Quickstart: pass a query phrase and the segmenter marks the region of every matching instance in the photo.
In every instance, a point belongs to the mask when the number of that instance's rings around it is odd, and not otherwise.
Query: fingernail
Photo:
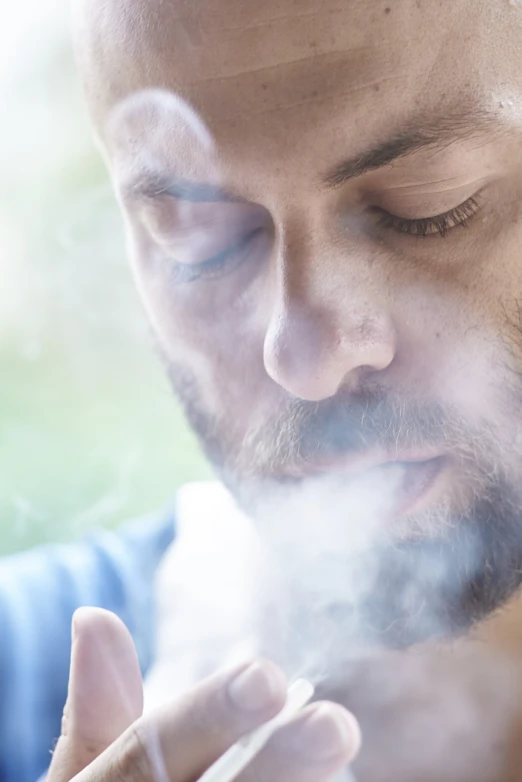
[[[228,687],[229,696],[237,708],[246,711],[259,711],[266,708],[272,704],[284,685],[282,681],[282,676],[278,675],[277,669],[266,663],[254,662],[233,678]]]
[[[350,757],[354,756],[358,749],[360,741],[360,735],[357,722],[339,707],[332,704],[321,704],[315,708],[311,714],[307,715],[300,726],[299,735],[299,743],[306,753],[318,759],[326,759],[345,754],[352,750]]]

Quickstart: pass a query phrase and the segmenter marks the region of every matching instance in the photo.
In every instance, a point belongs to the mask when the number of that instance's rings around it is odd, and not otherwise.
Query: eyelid
[[[478,206],[482,206],[482,201],[496,181],[490,177],[484,177],[474,181],[471,186],[467,185],[450,191],[445,191],[442,198],[434,198],[424,191],[420,194],[416,194],[403,198],[392,198],[390,191],[375,192],[372,197],[366,201],[369,205],[370,211],[374,209],[382,211],[404,220],[420,220],[432,218],[436,219],[468,204],[471,199],[478,201]]]
[[[421,238],[441,236],[444,238],[453,228],[466,226],[480,210],[480,206],[477,200],[479,194],[469,198],[461,204],[443,213],[427,217],[411,219],[398,216],[381,209],[377,210],[381,215],[378,221],[378,226],[386,230],[394,230],[398,233]]]
[[[467,202],[469,198],[476,197],[484,191],[489,182],[483,179],[473,181],[455,189],[430,192],[417,190],[409,193],[400,193],[395,190],[387,190],[366,194],[365,198],[367,203],[391,213],[406,219],[421,219],[427,216],[437,216],[448,212]]]
[[[263,224],[265,218],[258,205],[231,203],[205,203],[183,202],[165,195],[143,205],[141,209],[141,217],[145,228],[155,242],[159,244],[165,252],[178,261],[186,264],[196,265],[225,251],[239,242],[253,230]]]
[[[175,263],[172,269],[172,278],[175,283],[186,283],[194,282],[199,279],[211,279],[214,277],[221,277],[231,273],[244,261],[247,253],[251,244],[255,239],[264,229],[258,228],[251,232],[239,243],[229,249],[228,251],[224,251],[208,259],[201,263],[194,265],[179,263]]]

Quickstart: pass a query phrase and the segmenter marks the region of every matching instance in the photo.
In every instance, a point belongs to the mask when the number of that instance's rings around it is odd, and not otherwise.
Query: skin
[[[472,629],[450,665],[446,650],[426,665],[449,666],[448,681],[460,682],[477,638],[492,646],[497,635],[506,639],[522,570],[522,542],[519,538],[522,457],[519,413],[521,397],[522,197],[522,9],[504,0],[368,0],[337,3],[332,0],[267,0],[259,5],[243,0],[154,3],[150,0],[90,1],[76,7],[77,54],[97,134],[123,210],[134,276],[174,386],[211,460],[240,501],[259,512],[259,497],[300,475],[299,488],[332,457],[360,457],[367,450],[400,460],[403,453],[444,459],[439,476],[419,506],[392,521],[390,550],[417,557],[429,540],[453,550],[466,531],[480,530],[480,578],[449,622],[448,632]],[[391,707],[368,703],[368,689],[346,683],[330,695],[351,704],[363,724],[365,740],[358,772],[360,779],[440,779],[510,779],[508,734],[516,746],[518,712],[501,703],[511,722],[488,724],[484,758],[421,768],[396,752],[426,691],[404,680],[405,698],[390,698]],[[475,692],[489,665],[485,656],[465,692]],[[391,654],[383,670],[400,670],[408,656]],[[439,751],[455,757],[451,729]],[[361,161],[379,147],[370,170],[361,171]],[[394,558],[383,573],[395,582]],[[388,716],[384,728],[374,717],[379,709]],[[332,434],[343,425],[348,434],[335,441]],[[465,559],[455,562],[455,571],[468,572]],[[516,658],[519,646],[505,642]],[[473,711],[482,714],[481,695]]]
[[[160,776],[173,782],[185,782],[196,779],[240,737],[277,715],[284,703],[287,684],[284,674],[274,664],[263,660],[253,661],[222,672],[200,683],[184,697],[162,709],[142,717],[143,700],[141,676],[137,654],[130,633],[115,615],[100,609],[83,608],[76,612],[73,622],[73,637],[68,697],[62,722],[62,732],[56,746],[48,776],[49,782],[67,782],[74,777],[82,782],[115,782],[124,779],[134,782],[156,782]],[[289,778],[310,782],[328,779],[347,762],[357,750],[360,735],[355,720],[336,704],[308,705],[297,718],[279,730],[252,766],[253,776],[240,779],[269,778],[279,782]]]

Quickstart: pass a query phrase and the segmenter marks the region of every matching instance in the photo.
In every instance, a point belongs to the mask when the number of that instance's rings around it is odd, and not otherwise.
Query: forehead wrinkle
[[[185,83],[190,87],[202,84],[222,83],[232,79],[240,79],[247,78],[258,75],[269,75],[270,73],[285,67],[309,63],[315,68],[321,60],[321,64],[329,64],[330,59],[334,61],[334,64],[344,60],[348,54],[355,57],[367,52],[367,48],[361,48],[349,51],[343,50],[336,50],[321,54],[310,54],[302,57],[279,61],[275,64],[254,68],[245,69],[226,75],[220,75],[204,77],[195,81],[189,81]]]
[[[298,101],[292,102],[285,101],[284,104],[274,107],[269,108],[249,109],[248,112],[249,116],[259,117],[268,116],[278,113],[283,114],[286,112],[307,107],[315,106],[319,106],[330,103],[334,100],[338,102],[337,105],[339,107],[352,100],[357,93],[370,90],[376,84],[380,84],[398,82],[402,84],[403,80],[401,76],[396,76],[370,82],[353,87],[349,90],[325,96],[316,95]],[[231,118],[237,117],[243,115],[244,111],[238,110],[238,113],[227,115]]]
[[[271,26],[275,23],[286,22],[290,21],[295,23],[295,14],[283,14],[271,16],[253,23],[250,17],[244,24],[231,26],[229,25],[225,26],[221,25],[220,29],[224,32],[247,31],[253,29],[261,29],[264,27]],[[299,18],[309,20],[313,18],[322,18],[324,15],[324,11],[313,11],[306,13],[299,11]],[[330,13],[342,13],[346,12],[346,8],[339,7],[330,11]]]
[[[326,13],[320,3],[320,8],[304,12],[301,7],[292,13],[286,12],[265,16],[254,13],[262,8],[267,4],[260,4],[256,7],[249,6],[248,12],[242,20],[238,14],[210,11],[200,14],[199,21],[201,28],[212,33],[216,31],[223,32],[243,32],[251,30],[261,30],[266,27],[272,27],[281,23],[308,21],[315,19],[323,19]],[[329,16],[353,13],[353,1],[351,7],[346,4],[328,10]],[[173,17],[173,20],[185,22],[194,21],[195,16],[186,10],[181,16]],[[233,16],[236,23],[232,24],[227,20]],[[382,5],[382,0],[378,0],[378,5]],[[366,0],[367,4],[372,0]]]
[[[204,34],[200,28],[197,32],[201,37],[191,45],[185,61],[181,53],[174,63],[173,56],[172,38],[153,42],[145,49],[157,64],[157,73],[174,65],[177,72],[182,76],[183,82],[189,84],[195,81],[217,81],[245,73],[254,72],[277,67],[283,68],[294,63],[322,58],[341,58],[358,56],[361,51],[375,47],[369,41],[354,37],[349,43],[340,36],[334,37],[328,26],[316,25],[313,35],[308,27],[302,25],[303,19],[295,20],[292,32],[279,26],[263,32],[258,26],[251,26],[247,29],[238,28],[227,35],[219,36],[213,28]],[[381,42],[381,48],[389,50],[389,46]]]
[[[265,66],[281,66],[286,63],[303,59],[303,49],[313,44],[315,54],[347,56],[350,50],[357,53],[365,46],[370,47],[375,30],[371,24],[355,24],[353,17],[360,4],[355,2],[318,11],[315,2],[310,13],[293,15],[285,12],[279,19],[272,13],[258,24],[252,24],[252,12],[245,19],[245,26],[225,24],[223,29],[236,30],[235,35],[221,35],[224,17],[229,19],[230,13],[213,15],[211,22],[204,16],[187,13],[177,4],[170,2],[138,2],[131,0],[103,2],[102,11],[92,12],[90,35],[96,49],[90,59],[93,73],[97,74],[101,89],[109,91],[116,97],[134,85],[167,87],[173,90],[194,82],[194,74],[201,80],[220,79]],[[392,41],[380,40],[380,53],[390,48]],[[224,7],[230,11],[231,0],[227,0]],[[352,56],[352,67],[359,67]],[[385,71],[391,64],[382,62]],[[91,0],[95,8],[98,0]]]
[[[430,90],[426,83],[441,53],[422,45],[436,8],[424,9],[418,28],[415,21],[413,43],[420,46],[414,75],[407,62],[411,29],[404,29],[404,47],[397,47],[395,31],[401,32],[406,10],[419,17],[413,0],[397,5],[397,13],[383,19],[385,36],[378,34],[371,45],[359,43],[373,37],[376,27],[371,23],[373,9],[382,7],[382,3],[365,0],[331,8],[312,2],[303,10],[300,3],[285,2],[283,14],[275,14],[269,2],[252,5],[244,1],[226,0],[224,14],[210,14],[216,2],[196,3],[196,15],[185,12],[188,6],[168,0],[104,0],[100,36],[106,39],[91,58],[93,70],[97,72],[96,99],[102,110],[134,90],[158,86],[195,97],[194,107],[210,111],[210,116],[238,118],[248,114],[254,117],[269,116],[277,112],[323,105],[334,99],[345,105],[356,93],[372,92],[374,87],[405,80],[401,87],[369,101],[376,109],[383,98],[382,112],[396,111],[387,104],[404,94],[416,100],[421,89]],[[229,39],[203,41],[197,37],[204,30],[211,36],[220,24],[224,31],[237,32],[237,45]],[[325,34],[324,46],[328,51],[321,52],[322,43],[311,55],[295,56],[307,45],[310,29],[315,39]],[[330,35],[340,35],[343,27],[337,15],[353,23],[346,34],[351,46],[332,46]],[[445,11],[454,23],[470,3],[456,3]],[[258,40],[257,46],[241,45],[241,40],[250,29]],[[260,90],[262,78],[272,82],[263,96]],[[460,25],[449,24],[439,46],[448,38],[448,28],[455,31]],[[303,66],[302,79],[287,71]],[[238,10],[244,24],[230,23]],[[280,49],[280,42],[291,40],[290,49]],[[243,94],[234,95],[234,77]],[[283,53],[290,55],[286,61],[274,60]],[[286,10],[289,6],[301,9],[294,15]],[[371,76],[396,73],[402,62],[401,75]],[[220,94],[220,82],[228,89],[224,95]],[[198,99],[197,88],[203,88],[201,103]],[[317,90],[306,84],[316,80]],[[95,6],[98,0],[83,0]],[[257,65],[265,57],[268,65]],[[116,31],[110,29],[116,17]],[[321,69],[326,66],[318,76],[312,71]],[[364,25],[358,11],[364,12]],[[204,55],[206,59],[202,65],[199,57]],[[197,82],[194,73],[201,74]]]
[[[279,110],[288,110],[308,105],[326,103],[332,100],[343,100],[351,98],[359,92],[363,91],[367,92],[376,86],[380,86],[386,84],[398,82],[403,85],[405,79],[401,73],[396,75],[374,80],[357,85],[355,85],[348,90],[323,97],[317,95],[310,99],[297,102],[291,104],[287,104]],[[259,113],[270,113],[270,109],[268,111]]]
[[[187,99],[203,107],[206,118],[219,124],[234,119],[244,124],[252,117],[270,116],[277,113],[304,110],[332,103],[332,111],[323,117],[323,121],[329,121],[350,101],[354,102],[354,113],[360,109],[361,99],[368,95],[383,108],[399,94],[406,84],[411,83],[411,72],[399,62],[393,62],[393,54],[377,47],[310,58],[303,58],[285,66],[283,71],[278,67],[245,72],[229,80],[216,80],[212,77],[187,86]],[[307,113],[307,123],[315,123],[319,111]],[[391,89],[383,89],[378,97],[374,88],[389,85]]]
[[[243,30],[265,27],[283,22],[315,19],[336,14],[352,15],[362,10],[367,17],[371,5],[377,10],[382,10],[383,0],[346,0],[341,4],[325,9],[325,0],[287,0],[283,3],[277,2],[278,6],[286,6],[275,11],[269,2],[252,3],[251,0],[226,0],[219,11],[216,10],[216,0],[194,0],[190,3],[169,0],[169,19],[193,21],[197,18],[200,25],[212,32]],[[179,13],[175,17],[170,11],[175,5]],[[408,0],[413,7],[415,0]],[[143,0],[138,0],[141,5]]]

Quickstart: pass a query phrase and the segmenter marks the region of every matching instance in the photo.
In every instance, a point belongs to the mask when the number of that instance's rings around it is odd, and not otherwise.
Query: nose
[[[341,386],[357,387],[362,374],[377,374],[388,368],[396,355],[396,336],[392,318],[386,307],[386,295],[378,295],[375,285],[368,278],[368,267],[365,274],[356,273],[349,258],[337,256],[336,261],[323,263],[322,258],[308,259],[292,257],[288,247],[279,262],[271,315],[264,339],[264,358],[265,370],[274,381],[292,395],[304,400],[319,401],[335,395]],[[358,260],[358,272],[362,271]]]

